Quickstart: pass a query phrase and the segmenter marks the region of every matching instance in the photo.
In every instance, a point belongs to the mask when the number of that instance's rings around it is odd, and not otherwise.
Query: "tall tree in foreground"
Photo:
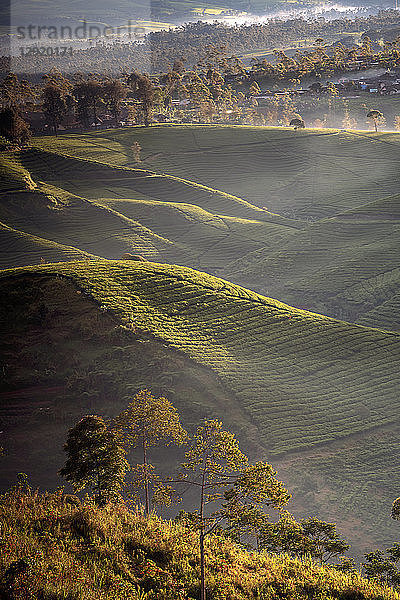
[[[134,476],[133,483],[136,487],[144,489],[146,515],[150,514],[150,491],[151,483],[155,482],[154,467],[148,460],[148,449],[157,446],[168,446],[172,444],[180,445],[184,443],[187,437],[187,433],[181,424],[178,412],[172,404],[164,397],[155,398],[149,390],[141,390],[135,396],[125,411],[115,419],[115,426],[122,434],[124,439],[131,448],[142,448],[143,463],[136,465],[133,469]],[[165,492],[167,488],[162,488]]]
[[[118,499],[125,484],[125,474],[129,467],[125,457],[126,453],[114,431],[108,429],[103,419],[95,415],[83,417],[74,427],[70,429],[64,449],[67,454],[67,460],[65,465],[60,471],[60,475],[74,486],[75,492],[88,488],[93,491],[96,501],[101,505]]]
[[[398,566],[398,563],[400,559],[400,544],[394,544],[394,546],[385,551],[378,550],[365,554],[366,562],[362,563],[366,577],[384,584],[390,585],[396,587],[400,585],[400,570]]]
[[[206,420],[196,431],[190,448],[185,455],[185,460],[181,465],[177,481],[193,487],[198,490],[198,512],[197,516],[199,532],[201,583],[201,600],[206,600],[205,565],[205,549],[204,544],[206,536],[212,532],[224,521],[241,529],[248,526],[261,512],[263,507],[267,505],[277,508],[286,504],[290,497],[282,483],[275,478],[275,473],[269,463],[259,462],[253,465],[249,464],[248,459],[240,450],[238,442],[233,434],[222,429],[222,423],[216,420]],[[209,511],[210,504],[217,508],[213,511]]]

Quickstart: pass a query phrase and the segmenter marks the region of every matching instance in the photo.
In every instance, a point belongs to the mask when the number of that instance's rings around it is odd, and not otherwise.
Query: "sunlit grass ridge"
[[[349,324],[294,308],[209,275],[188,268],[150,263],[135,264],[119,261],[63,263],[4,271],[3,276],[54,274],[71,279],[94,298],[102,310],[109,311],[126,325],[151,333],[205,366],[212,368],[226,386],[234,392],[251,420],[257,424],[261,441],[274,454],[333,440],[353,433],[396,421],[395,409],[399,377],[400,336]],[[367,420],[362,415],[366,408],[370,412]]]

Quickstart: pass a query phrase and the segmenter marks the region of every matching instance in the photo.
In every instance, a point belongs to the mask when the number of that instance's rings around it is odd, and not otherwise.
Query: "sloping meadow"
[[[63,263],[14,271],[14,275],[50,273],[71,279],[94,298],[102,310],[111,311],[124,323],[149,332],[166,341],[198,362],[213,369],[241,400],[250,417],[256,420],[261,437],[271,453],[277,454],[323,442],[397,421],[395,409],[399,376],[400,339],[398,335],[353,325],[296,309],[211,276],[182,267],[153,264],[134,265],[120,261],[93,261],[89,262]],[[366,408],[369,414],[369,419],[362,418]],[[4,271],[3,276],[10,275],[11,271]]]

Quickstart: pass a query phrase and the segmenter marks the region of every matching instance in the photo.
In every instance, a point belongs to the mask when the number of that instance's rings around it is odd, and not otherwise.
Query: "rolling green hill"
[[[172,176],[157,175],[150,171],[116,166],[60,154],[33,149],[4,157],[0,172],[4,183],[0,208],[0,219],[10,227],[34,236],[48,239],[53,243],[75,247],[81,251],[109,258],[120,258],[124,252],[132,252],[160,262],[175,262],[203,268],[215,269],[265,245],[265,239],[271,247],[302,225],[297,222],[258,208],[234,196]],[[14,259],[5,255],[1,266],[22,265],[32,262],[39,263],[38,256],[23,257],[24,242],[21,238],[21,249],[16,248]],[[59,260],[66,259],[61,252]]]
[[[1,266],[18,266],[22,264],[31,263],[56,262],[62,260],[80,260],[94,258],[94,256],[85,252],[80,251],[73,247],[64,246],[60,244],[13,229],[0,223],[0,262]]]
[[[104,131],[82,136],[76,135],[38,140],[35,144],[49,150],[67,153],[73,151],[73,155],[123,165],[132,165],[131,144],[137,140],[142,147],[142,163],[144,168],[188,179],[240,197],[259,207],[266,206],[273,212],[303,219],[330,217],[336,214],[397,193],[399,184],[398,155],[400,134],[355,132],[341,132],[337,130],[309,130],[295,132],[288,128],[231,126],[166,126],[147,129],[141,128],[113,131]]]
[[[367,325],[398,330],[400,326],[400,313],[396,311],[396,299],[399,289],[398,255],[400,246],[399,195],[377,201],[312,224],[291,238],[286,240],[272,252],[267,252],[263,249],[256,251],[229,265],[226,277],[242,282],[303,307]],[[393,306],[389,312],[387,306]]]
[[[372,134],[331,130],[308,130],[296,133],[285,128],[178,126],[148,127],[34,139],[34,149],[3,156],[0,166],[3,185],[0,220],[11,229],[80,251],[107,258],[120,258],[124,252],[138,253],[153,261],[183,264],[208,271],[299,307],[370,326],[399,330],[398,304],[399,196],[398,154],[399,134]],[[14,234],[15,257],[11,251],[3,254],[2,267],[38,262],[44,253],[38,252],[27,260],[23,236],[18,250],[18,234]],[[138,140],[142,146],[141,163],[133,161],[131,145]],[[61,252],[51,257],[61,261],[71,256]]]
[[[134,128],[34,140],[38,151],[22,156],[19,163],[34,178],[50,178],[53,184],[84,196],[142,223],[157,234],[187,247],[190,243],[195,256],[188,262],[181,252],[178,262],[206,270],[296,306],[368,325],[398,330],[400,317],[397,311],[399,287],[397,272],[399,244],[399,134],[375,134],[329,130],[307,130],[296,133],[285,128],[180,126],[164,127]],[[67,179],[68,161],[67,154],[124,169],[126,174],[139,172],[132,158],[131,145],[137,140],[142,148],[141,177],[119,185],[108,185],[98,177],[88,177],[82,182],[74,165],[75,180]],[[54,166],[52,174],[39,165],[42,156]],[[164,202],[161,208],[155,202]]]
[[[396,541],[387,506],[398,493],[396,478],[400,428],[397,416],[399,339],[395,331],[400,330],[399,207],[398,135],[314,130],[295,132],[283,128],[166,126],[95,132],[90,134],[35,138],[31,149],[1,155],[0,164],[0,243],[2,268],[79,259],[84,262],[35,267],[5,274],[2,281],[8,314],[3,340],[6,357],[2,372],[4,419],[13,426],[12,464],[5,470],[8,483],[16,471],[31,470],[30,455],[36,458],[39,485],[51,485],[60,462],[64,431],[83,410],[109,415],[121,408],[139,386],[147,385],[173,399],[190,425],[206,415],[222,415],[254,455],[270,456],[296,497],[293,511],[338,521],[358,549]],[[121,258],[124,252],[136,253],[159,264],[104,261]],[[131,147],[136,140],[142,145],[141,163],[134,162]],[[229,280],[265,294],[266,298],[225,281]],[[29,438],[30,453],[15,458]],[[302,308],[344,320],[336,320],[305,312]],[[34,424],[35,435],[24,421],[27,413]],[[184,267],[194,267],[210,274],[200,274]]]
[[[24,467],[34,471],[47,465],[50,454],[55,473],[65,425],[86,409],[113,415],[140,386],[147,385],[169,396],[182,411],[188,424],[205,415],[219,416],[236,431],[254,456],[267,456],[279,468],[295,497],[294,509],[305,514],[316,514],[338,521],[359,550],[379,542],[389,543],[397,537],[387,511],[398,488],[395,457],[399,451],[398,403],[400,336],[350,324],[296,309],[204,273],[178,266],[120,261],[85,261],[10,270],[1,272],[3,291],[3,351],[6,357],[5,379],[9,387],[5,400],[40,397],[41,390],[47,390],[49,416],[41,420],[38,432],[47,427],[42,452],[36,448],[36,467],[28,460]],[[18,467],[27,459],[19,458]]]

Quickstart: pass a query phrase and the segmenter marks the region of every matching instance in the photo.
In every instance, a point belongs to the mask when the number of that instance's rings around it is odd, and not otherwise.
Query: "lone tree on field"
[[[378,110],[372,109],[374,110],[370,110],[367,114],[367,118],[369,118],[373,120],[374,125],[375,129],[375,132],[378,132],[378,124],[379,124],[383,121],[384,117],[383,113]]]
[[[305,128],[305,123],[303,119],[299,117],[295,118],[293,118],[288,125],[294,127],[294,130]]]
[[[199,537],[201,580],[201,600],[206,600],[205,567],[205,551],[204,544],[206,536],[215,530],[218,525],[224,521],[238,529],[247,529],[259,516],[264,505],[269,505],[275,508],[283,506],[290,498],[282,483],[275,479],[275,473],[269,463],[259,462],[253,465],[249,464],[248,459],[240,450],[238,442],[233,434],[222,429],[222,423],[216,420],[206,420],[196,431],[189,449],[185,455],[185,461],[181,464],[177,481],[197,489],[199,506],[195,521],[200,533]],[[210,503],[215,506],[219,501],[220,507],[210,513],[207,509]]]
[[[141,161],[141,151],[142,149],[140,143],[137,141],[135,141],[131,147],[134,159],[137,163],[140,163]]]
[[[67,454],[67,461],[65,465],[60,471],[60,475],[74,486],[75,491],[80,491],[89,487],[94,493],[96,501],[101,505],[119,498],[121,491],[125,484],[125,474],[129,467],[125,457],[126,453],[123,447],[119,442],[115,433],[108,429],[103,419],[95,415],[83,417],[74,427],[69,430],[67,439],[64,449]]]
[[[134,448],[141,447],[143,454],[143,463],[134,467],[134,484],[145,491],[145,505],[146,515],[150,514],[150,483],[156,483],[157,479],[154,473],[154,466],[148,463],[148,448],[158,446],[167,446],[173,444],[180,445],[184,443],[187,437],[187,433],[181,424],[178,412],[172,404],[164,397],[155,398],[147,389],[138,392],[126,410],[115,419],[115,425],[122,435],[128,446]],[[167,488],[160,487],[157,494],[159,496],[163,495],[163,492],[167,492]]]

